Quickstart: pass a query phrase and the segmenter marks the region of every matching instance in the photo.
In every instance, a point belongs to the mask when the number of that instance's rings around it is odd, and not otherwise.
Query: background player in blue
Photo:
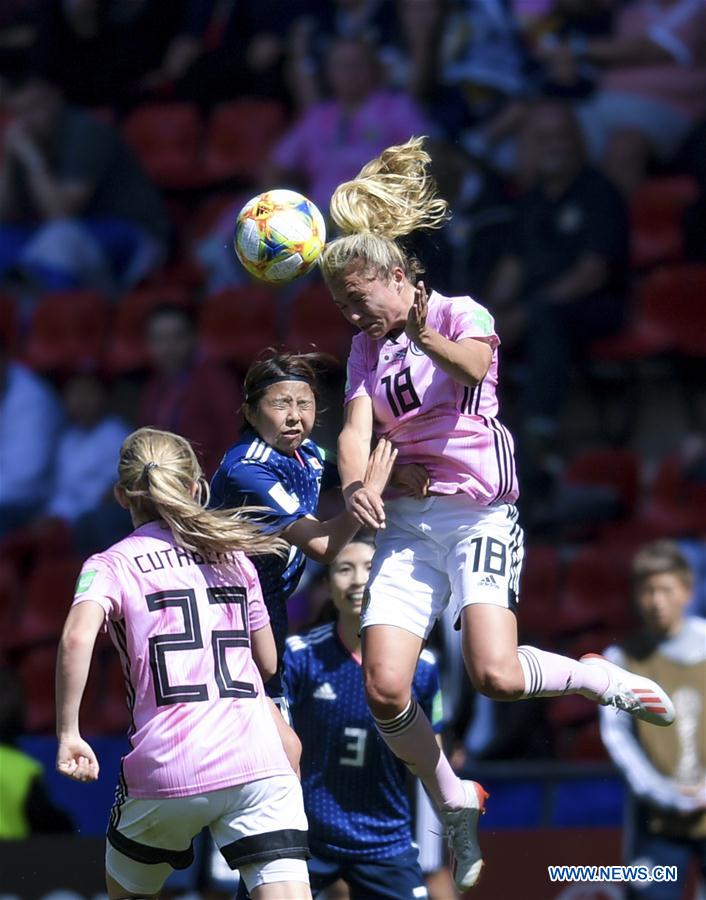
[[[322,357],[316,354],[275,353],[251,365],[245,377],[245,402],[243,409],[246,426],[240,440],[227,451],[211,483],[211,505],[225,508],[252,505],[267,508],[266,518],[272,530],[280,532],[292,545],[289,557],[264,556],[255,562],[270,617],[280,662],[288,629],[286,601],[297,586],[303,570],[306,555],[320,562],[330,562],[361,526],[348,511],[324,522],[315,517],[321,488],[339,484],[335,466],[326,462],[325,452],[309,438],[315,423],[317,398],[316,367],[321,365]],[[388,443],[379,444],[366,477],[368,483],[385,487],[396,455]],[[265,685],[268,693],[282,707],[283,691],[280,672]]]
[[[338,613],[338,620],[288,639],[284,659],[293,725],[302,742],[301,775],[309,826],[310,878],[314,896],[341,877],[349,884],[352,900],[376,900],[381,897],[399,900],[428,897],[412,836],[412,817],[407,791],[407,770],[380,738],[366,703],[360,657],[359,618],[373,553],[373,545],[360,537],[344,547],[330,567],[330,592]],[[441,728],[442,706],[436,663],[432,654],[423,649],[413,683],[413,692],[438,732]]]

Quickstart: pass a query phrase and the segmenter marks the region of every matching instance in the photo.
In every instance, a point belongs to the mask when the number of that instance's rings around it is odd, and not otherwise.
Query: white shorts
[[[308,857],[307,824],[300,781],[293,774],[275,776],[191,797],[154,800],[129,798],[119,789],[111,815],[106,848],[106,872],[123,887],[133,893],[152,894],[158,892],[173,869],[187,868],[193,860],[192,839],[207,825],[215,842],[231,869],[238,868],[249,891],[262,884],[283,881],[309,882],[306,863]]]
[[[470,604],[485,603],[516,610],[520,574],[523,556],[523,532],[518,523],[518,510],[512,505],[478,506],[466,494],[445,495],[422,499],[402,498],[386,502],[386,529],[377,532],[376,548],[361,617],[361,629],[374,625],[394,625],[426,639],[436,621],[451,601],[454,622],[458,621],[462,609]]]

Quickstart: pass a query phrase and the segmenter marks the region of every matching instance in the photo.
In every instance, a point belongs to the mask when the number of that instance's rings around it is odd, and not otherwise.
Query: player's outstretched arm
[[[369,461],[373,427],[373,417],[372,404],[369,397],[363,396],[352,399],[345,407],[345,420],[338,442],[338,462],[342,488],[347,509],[353,514],[359,524],[376,529],[384,526],[384,505],[380,494],[365,483],[366,468]]]
[[[79,708],[86,684],[95,642],[105,618],[104,610],[98,603],[88,600],[72,607],[68,615],[60,642],[57,660],[56,679],[56,727],[59,746],[57,754],[56,767],[58,772],[79,781],[93,781],[98,778],[99,768],[97,757],[89,744],[81,738],[79,726]]]
[[[286,529],[283,533],[286,538],[309,556],[319,562],[329,564],[360,529],[360,519],[352,509],[328,520],[321,521],[311,516],[303,517]],[[363,489],[381,501],[380,496],[388,481],[398,453],[387,440],[382,439],[368,461],[363,481]],[[381,521],[379,518],[375,527],[384,527],[384,507]]]
[[[409,311],[406,332],[408,336],[436,365],[457,382],[473,387],[480,383],[486,375],[492,362],[492,349],[486,342],[472,337],[456,341],[448,339],[427,324],[428,299],[424,285],[421,281],[416,284],[413,304]]]

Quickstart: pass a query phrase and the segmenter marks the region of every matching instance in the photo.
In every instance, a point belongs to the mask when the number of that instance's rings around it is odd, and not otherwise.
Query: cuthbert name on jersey
[[[167,568],[181,568],[196,565],[220,565],[231,564],[237,561],[235,553],[229,552],[217,552],[205,556],[197,552],[188,550],[176,546],[174,547],[153,551],[133,557],[134,562],[143,574]]]

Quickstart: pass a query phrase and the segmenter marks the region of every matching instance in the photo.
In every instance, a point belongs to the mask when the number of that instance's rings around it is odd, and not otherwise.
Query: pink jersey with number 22
[[[262,682],[250,651],[250,634],[269,623],[255,568],[243,553],[222,553],[207,560],[176,545],[170,531],[161,523],[151,522],[136,529],[130,536],[86,561],[76,587],[75,604],[92,600],[103,607],[112,639],[120,654],[133,721],[129,736],[131,749],[123,759],[122,772],[128,797],[157,798],[190,796],[292,771],[265,699]]]
[[[472,388],[459,383],[444,372],[403,333],[395,339],[386,338],[374,339],[362,332],[354,337],[349,355],[345,403],[362,396],[372,398],[375,433],[390,440],[398,450],[397,464],[417,463],[425,466],[430,476],[430,492],[438,494],[466,493],[478,504],[485,506],[500,502],[514,502],[518,495],[513,441],[509,431],[497,420],[498,340],[491,315],[485,308],[468,297],[447,298],[433,291],[429,297],[427,323],[445,337],[456,342],[470,338],[486,341],[492,350],[492,360],[488,373],[480,384]]]

